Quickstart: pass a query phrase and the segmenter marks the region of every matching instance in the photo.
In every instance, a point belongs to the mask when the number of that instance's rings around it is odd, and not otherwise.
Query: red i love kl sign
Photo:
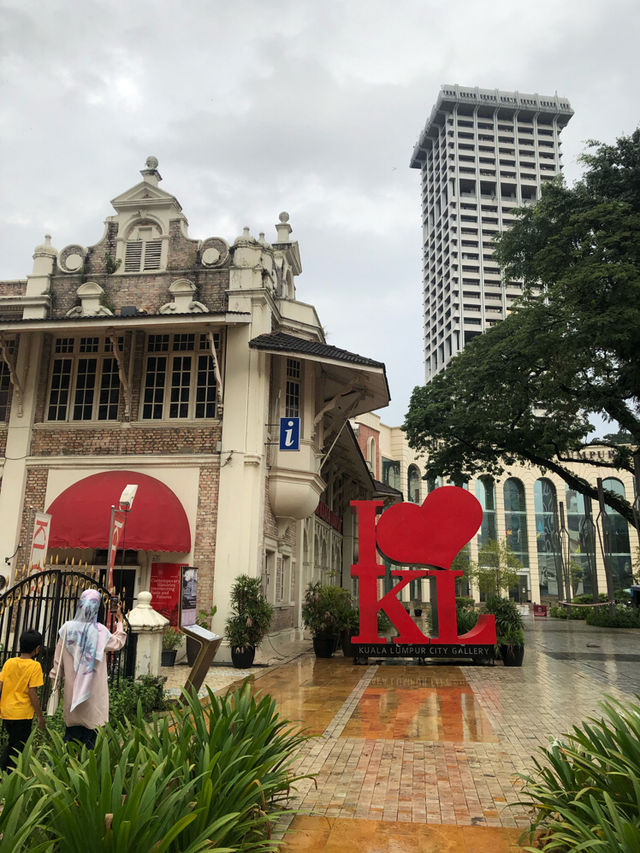
[[[445,486],[431,492],[421,506],[406,502],[393,505],[376,518],[384,502],[376,500],[350,502],[357,515],[359,548],[358,562],[351,566],[351,575],[359,580],[360,633],[351,640],[361,654],[404,655],[427,656],[439,651],[481,655],[496,642],[495,617],[489,614],[481,614],[475,627],[467,633],[458,637],[455,601],[455,580],[463,572],[451,570],[452,561],[464,545],[475,535],[482,521],[482,508],[476,498],[466,490],[455,486]],[[434,578],[437,591],[438,637],[431,638],[423,634],[397,596],[411,581],[424,577]],[[378,562],[378,551],[394,564],[430,567],[392,570],[391,575],[399,580],[392,589],[379,599],[378,594],[378,579],[385,575],[385,565]],[[398,631],[390,646],[386,638],[378,636],[377,613],[384,611]]]

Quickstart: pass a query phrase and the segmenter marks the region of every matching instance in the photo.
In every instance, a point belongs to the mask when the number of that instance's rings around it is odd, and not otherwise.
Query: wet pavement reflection
[[[316,735],[305,744],[296,763],[296,771],[315,777],[299,781],[291,806],[301,811],[287,830],[282,852],[334,853],[349,848],[360,853],[425,853],[429,851],[458,851],[480,853],[523,849],[517,844],[529,822],[525,808],[519,805],[519,774],[530,770],[537,749],[599,711],[598,703],[607,695],[625,701],[640,691],[640,669],[635,658],[640,655],[640,631],[606,631],[575,622],[537,621],[526,619],[526,653],[522,668],[426,664],[398,661],[356,666],[338,653],[330,660],[316,660],[311,653],[262,674],[253,683],[255,692],[272,694],[282,715]]]

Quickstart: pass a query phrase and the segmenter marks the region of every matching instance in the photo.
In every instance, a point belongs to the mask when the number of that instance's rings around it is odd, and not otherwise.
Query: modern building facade
[[[474,337],[505,317],[513,300],[522,294],[522,282],[501,280],[501,272],[493,257],[493,238],[514,222],[513,209],[536,201],[544,184],[561,170],[560,134],[574,113],[566,98],[447,85],[442,86],[436,103],[414,149],[410,165],[421,171],[425,375],[427,383]]]
[[[512,596],[521,602],[550,603],[567,597],[566,582],[561,570],[561,556],[571,562],[570,578],[571,594],[592,593],[594,574],[599,592],[607,592],[604,557],[610,563],[615,589],[627,589],[632,583],[632,567],[638,550],[638,533],[622,516],[608,508],[600,519],[598,505],[574,490],[552,472],[544,472],[532,466],[514,465],[499,478],[481,475],[462,485],[477,497],[483,508],[483,525],[469,544],[469,558],[476,563],[483,545],[490,540],[506,542],[521,563],[518,587],[511,590]],[[411,449],[401,428],[386,426],[376,414],[369,413],[357,418],[354,428],[363,453],[369,465],[380,470],[382,481],[401,492],[401,499],[421,504],[433,488],[449,483],[424,481],[425,461]],[[605,466],[613,453],[612,448],[592,446],[583,450],[569,466],[578,476],[593,481],[593,468],[587,464],[591,458],[604,465],[597,470],[605,488],[620,494],[632,503],[635,496],[634,478],[630,472]],[[429,601],[427,581],[413,581],[402,593],[404,602]],[[385,582],[390,589],[393,580],[389,574]],[[478,599],[478,589],[469,590]]]
[[[347,419],[388,403],[389,392],[383,363],[326,344],[315,307],[297,299],[295,282],[302,270],[298,243],[290,239],[289,214],[280,214],[272,243],[246,229],[232,244],[217,236],[193,240],[178,199],[161,188],[157,160],[149,157],[141,181],[111,201],[116,213],[107,217],[102,238],[91,247],[72,244],[57,252],[49,237],[35,250],[32,273],[22,280],[0,282],[0,552],[5,582],[11,585],[29,559],[35,512],[51,514],[48,565],[68,559],[105,567],[111,510],[126,483],[139,487],[125,530],[126,546],[116,560],[116,583],[131,605],[141,589],[163,594],[181,564],[198,568],[198,606],[217,606],[214,628],[221,632],[229,607],[229,590],[237,574],[258,576],[276,610],[275,629],[299,626],[301,592],[310,580],[342,576],[353,559],[354,535],[350,499],[374,497],[376,489]],[[294,450],[280,435],[281,421],[299,423],[299,442]]]

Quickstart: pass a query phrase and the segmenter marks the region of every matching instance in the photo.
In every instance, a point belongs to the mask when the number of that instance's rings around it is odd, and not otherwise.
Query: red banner
[[[169,619],[171,625],[178,627],[178,614],[179,608],[181,564],[173,563],[152,563],[149,591],[152,595],[152,607],[162,615]]]
[[[39,511],[35,516],[29,564],[30,571],[36,571],[45,568],[49,537],[51,519],[51,515]]]
[[[108,565],[108,583],[107,585],[110,591],[113,584],[113,578],[112,571],[115,564],[117,551],[123,540],[127,512],[113,509],[112,514],[109,542]]]

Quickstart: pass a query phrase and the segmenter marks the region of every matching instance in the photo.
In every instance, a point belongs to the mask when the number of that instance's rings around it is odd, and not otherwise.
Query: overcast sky
[[[611,142],[638,126],[640,115],[640,4],[635,0],[406,0],[342,0],[230,0],[99,2],[95,0],[0,0],[0,279],[23,278],[31,271],[33,250],[49,232],[58,250],[73,242],[91,246],[101,238],[104,218],[113,213],[109,200],[138,182],[147,155],[158,156],[163,189],[177,196],[188,219],[191,238],[220,236],[232,243],[245,225],[273,241],[279,212],[287,210],[302,254],[303,273],[297,280],[298,298],[316,305],[330,343],[385,362],[393,401],[380,415],[393,426],[403,421],[411,390],[424,379],[422,363],[419,173],[407,167],[411,152],[443,82],[567,96],[576,113],[562,135],[566,178],[572,181],[580,174],[577,158],[588,138]]]

